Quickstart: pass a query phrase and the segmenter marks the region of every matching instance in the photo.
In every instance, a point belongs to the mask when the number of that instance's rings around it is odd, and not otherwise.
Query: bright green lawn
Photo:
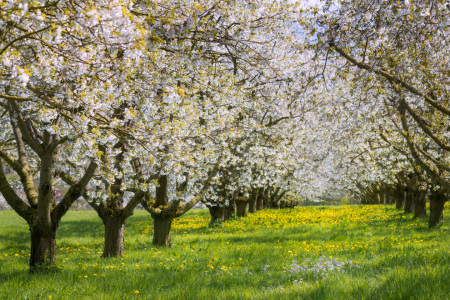
[[[171,248],[154,248],[151,244],[151,218],[146,212],[137,211],[127,224],[125,255],[124,259],[101,259],[103,225],[94,212],[69,212],[63,219],[58,232],[57,249],[58,272],[33,274],[28,273],[29,232],[25,222],[11,211],[0,211],[0,299],[250,299],[450,299],[450,237],[447,223],[437,230],[428,230],[426,219],[412,220],[410,216],[397,211],[391,206],[342,206],[338,207],[304,207],[291,210],[269,210],[257,212],[247,218],[228,222],[217,228],[208,228],[208,214],[206,210],[194,210],[174,223]],[[450,215],[447,208],[444,216]]]

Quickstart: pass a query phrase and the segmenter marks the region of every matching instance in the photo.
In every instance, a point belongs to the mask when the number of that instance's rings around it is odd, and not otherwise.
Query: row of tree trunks
[[[357,185],[359,192],[358,194],[361,199],[361,204],[390,204],[398,201],[398,189],[396,185],[388,184],[380,182],[375,183],[369,186]],[[401,186],[400,189],[403,190],[403,186]]]
[[[367,187],[362,186],[358,186],[361,197],[367,197],[366,203],[388,203],[395,202],[395,207],[399,210],[403,209],[405,213],[414,213],[414,218],[421,218],[427,215],[426,209],[427,195],[429,194],[430,207],[429,228],[437,227],[442,222],[444,205],[447,198],[447,193],[442,189],[431,186],[427,189],[423,189],[424,182],[420,174],[401,172],[395,176],[396,183],[391,185],[380,183]]]
[[[425,190],[412,190],[408,189],[408,190],[404,192],[404,201],[400,202],[397,198],[396,205],[397,210],[403,208],[405,213],[410,213],[414,212],[414,218],[423,217],[427,216],[426,207],[426,197],[429,191]],[[430,208],[429,224],[429,228],[433,228],[439,225],[443,220],[443,211],[445,202],[447,199],[446,193],[440,189],[436,190],[432,189],[429,194]]]
[[[217,204],[208,206],[211,217],[210,225],[214,224],[218,220],[222,221],[230,219],[234,214],[238,217],[246,217],[250,213],[255,213],[256,211],[268,208],[277,209],[281,208],[281,200],[286,193],[279,188],[257,188],[259,187],[250,189],[250,191],[248,199],[244,197],[244,193],[241,191],[236,191],[231,195],[228,196],[231,198],[223,208]],[[298,202],[293,201],[286,206],[284,202],[283,208],[293,208]],[[223,200],[227,197],[226,192],[221,194]],[[221,190],[225,192],[225,189]]]

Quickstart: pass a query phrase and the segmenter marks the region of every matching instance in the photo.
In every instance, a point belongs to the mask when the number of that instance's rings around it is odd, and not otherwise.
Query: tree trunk
[[[236,200],[237,210],[237,216],[240,217],[247,217],[247,202],[242,200]]]
[[[415,193],[414,192],[415,197],[414,212],[414,218],[427,216],[426,215],[426,191],[419,191]]]
[[[269,208],[274,209],[280,209],[280,199],[277,198],[279,197],[275,197],[271,199],[269,204]]]
[[[170,247],[171,245],[171,237],[170,235],[171,225],[173,221],[173,216],[162,216],[154,217],[152,216],[154,220],[154,226],[153,245]]]
[[[261,191],[259,194],[258,192],[257,201],[256,200],[257,204],[256,210],[260,210],[264,209],[264,196],[263,198]]]
[[[396,190],[394,193],[395,198],[395,202],[396,208],[397,209],[399,210],[403,208],[404,204],[405,192],[402,190]]]
[[[248,210],[249,213],[255,213],[257,209],[257,200],[259,189],[260,188],[253,188],[251,192],[250,196],[248,200],[249,207]]]
[[[228,205],[224,207],[224,220],[228,220],[233,217],[234,214],[235,216],[235,205],[234,200],[230,200]]]
[[[104,249],[102,257],[121,257],[124,252],[124,233],[125,225],[126,221],[119,217],[109,216],[111,217],[107,217],[103,220],[105,227],[105,234]]]
[[[270,192],[268,188],[264,189],[266,190],[263,190],[262,194],[263,198],[263,206],[266,210],[269,206],[269,200],[270,200],[269,198]]]
[[[387,204],[392,204],[392,190],[390,190],[386,189],[385,193],[386,201]]]
[[[432,191],[429,197],[430,201],[430,209],[429,228],[433,228],[442,223],[443,219],[443,211],[446,198],[445,194],[441,191],[437,190],[439,191]]]
[[[410,213],[414,211],[414,195],[415,193],[410,190],[407,191],[409,192],[406,192],[405,200],[404,211],[406,213]]]
[[[34,267],[38,265],[50,265],[55,264],[56,258],[55,254],[56,246],[56,236],[57,226],[52,227],[48,232],[42,233],[37,227],[33,226],[30,230],[31,234],[31,246],[30,263],[30,267]]]
[[[224,220],[224,207],[216,206],[212,206],[208,208],[211,216],[210,226],[212,226],[215,222],[219,221],[220,222]]]

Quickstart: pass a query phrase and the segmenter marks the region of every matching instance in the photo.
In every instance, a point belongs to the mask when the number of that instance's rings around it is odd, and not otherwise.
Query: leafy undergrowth
[[[339,207],[302,207],[291,210],[263,210],[242,219],[223,223],[213,228],[208,227],[208,213],[204,210],[195,210],[174,222],[171,249],[151,246],[152,220],[146,212],[137,210],[127,223],[124,258],[101,260],[103,225],[94,212],[69,212],[63,219],[58,232],[57,249],[57,266],[53,272],[28,273],[29,232],[26,223],[12,211],[0,211],[0,299],[236,299],[445,299],[450,293],[450,250],[449,228],[445,222],[439,229],[428,230],[426,218],[413,220],[411,216],[397,211],[391,206],[343,206]],[[443,214],[447,222],[450,211],[447,207]]]

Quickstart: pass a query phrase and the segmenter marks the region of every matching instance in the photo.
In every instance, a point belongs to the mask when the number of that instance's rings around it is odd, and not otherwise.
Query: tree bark
[[[416,191],[418,192],[414,193],[415,197],[414,210],[414,218],[427,216],[426,215],[426,191]]]
[[[251,191],[250,196],[248,200],[248,204],[249,204],[248,208],[248,212],[251,213],[255,213],[257,210],[257,199],[259,191],[259,188],[253,188]]]
[[[430,196],[429,195],[430,203],[430,209],[429,228],[433,228],[442,223],[443,219],[443,212],[444,206],[446,199],[446,194],[439,190],[435,191],[432,190]]]
[[[173,220],[173,216],[152,216],[154,220],[154,226],[153,245],[170,247],[171,245],[171,234],[170,236],[171,227]]]
[[[236,213],[235,208],[235,202],[234,200],[230,200],[228,205],[224,207],[224,220],[228,220],[232,218]]]
[[[413,192],[410,190],[409,189],[406,193],[405,199],[404,212],[406,213],[410,213],[414,211],[414,192]]]
[[[258,194],[256,202],[257,202],[257,206],[256,208],[257,210],[261,210],[264,209],[264,198],[261,191],[262,190],[261,188]]]
[[[405,196],[404,193],[406,193],[402,190],[398,190],[400,191],[395,191],[395,201],[396,209],[400,210],[401,209],[403,208],[404,204],[404,200]]]
[[[237,216],[240,217],[247,217],[247,201],[243,200],[236,200],[237,212]]]
[[[57,226],[53,226],[46,232],[41,232],[37,226],[31,226],[30,230],[31,234],[31,246],[30,263],[30,267],[34,267],[40,265],[51,265],[55,263],[56,259],[56,236]]]
[[[102,256],[103,258],[112,257],[121,257],[124,252],[124,231],[126,222],[123,218],[115,216],[108,216],[103,221],[105,228],[105,233],[104,250]]]
[[[269,208],[270,189],[269,188],[265,188],[267,189],[263,190],[262,194],[263,198],[263,206],[265,209]]]
[[[215,222],[220,221],[224,221],[224,212],[225,210],[223,206],[212,206],[208,208],[211,216],[210,226],[214,224]]]
[[[276,198],[272,198],[269,205],[269,208],[274,209],[280,209],[280,199]]]

